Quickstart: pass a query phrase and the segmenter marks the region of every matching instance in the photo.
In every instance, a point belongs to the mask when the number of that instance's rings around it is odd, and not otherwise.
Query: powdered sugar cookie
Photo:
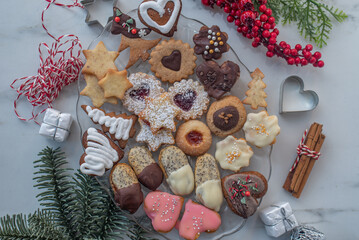
[[[175,142],[173,135],[172,136],[171,130],[163,129],[162,130],[158,131],[156,135],[153,134],[150,127],[147,123],[140,119],[139,122],[141,126],[141,129],[139,134],[137,135],[136,140],[138,142],[147,143],[150,150],[151,151],[157,151],[158,148],[163,144],[174,144]]]
[[[245,122],[243,129],[245,132],[245,137],[248,142],[258,147],[264,147],[275,143],[276,137],[280,132],[280,128],[278,124],[278,119],[275,115],[269,116],[266,111],[262,111],[258,113],[248,113],[246,124]]]
[[[237,172],[243,167],[249,166],[250,159],[253,155],[253,151],[250,146],[247,145],[246,140],[242,138],[238,139],[230,135],[225,138],[224,140],[217,142],[216,147],[215,158],[219,163],[222,169],[226,169],[231,170]]]
[[[173,104],[177,106],[181,110],[179,114],[177,115],[177,119],[182,120],[195,119],[201,116],[205,111],[206,113],[209,102],[208,95],[204,88],[198,81],[194,81],[191,79],[187,80],[183,80],[179,82],[174,83],[174,85],[168,89],[170,94]]]
[[[123,104],[129,111],[133,112],[138,115],[146,106],[146,97],[155,98],[161,95],[165,91],[161,86],[161,82],[151,75],[140,72],[129,75],[128,79],[133,85],[133,87],[129,89],[125,93],[125,95],[123,100]]]

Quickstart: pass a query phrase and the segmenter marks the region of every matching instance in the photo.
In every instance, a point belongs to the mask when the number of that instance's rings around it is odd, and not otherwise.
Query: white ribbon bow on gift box
[[[46,136],[53,139],[54,140],[59,142],[63,142],[68,136],[70,131],[70,128],[72,123],[72,119],[71,114],[67,113],[62,113],[59,111],[54,109],[48,108],[45,113],[45,115],[43,119],[43,123],[41,125],[39,132],[40,135]]]
[[[278,221],[278,222],[272,225],[267,225],[266,223],[266,226],[274,226],[282,222],[283,222],[285,227],[285,231],[287,232],[291,230],[298,225],[297,222],[290,219],[293,214],[293,212],[292,212],[288,215],[287,216],[287,212],[284,207],[282,207],[275,205],[271,205],[271,207],[281,208],[280,209],[280,211],[282,215],[283,216],[279,218],[275,218],[273,219]]]

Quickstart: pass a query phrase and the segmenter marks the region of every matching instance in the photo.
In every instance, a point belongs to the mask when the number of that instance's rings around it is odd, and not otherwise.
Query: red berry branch
[[[221,8],[223,8],[224,12],[228,14],[227,19],[228,22],[234,22],[237,27],[237,31],[247,38],[253,40],[252,45],[255,48],[261,45],[265,46],[267,49],[266,56],[269,57],[277,56],[285,59],[289,65],[304,66],[312,63],[314,67],[323,67],[325,63],[321,60],[318,60],[322,57],[320,52],[316,52],[312,54],[313,47],[310,43],[303,47],[297,43],[293,49],[292,47],[284,41],[282,41],[277,45],[277,38],[279,34],[279,30],[276,28],[275,19],[272,15],[272,10],[266,6],[268,0],[259,0],[259,12],[255,10],[254,6],[251,0],[202,0],[202,4],[213,7],[215,5]]]

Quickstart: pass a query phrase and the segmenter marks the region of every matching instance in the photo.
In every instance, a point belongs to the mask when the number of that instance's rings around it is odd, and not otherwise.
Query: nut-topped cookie
[[[246,120],[246,111],[240,99],[234,96],[230,95],[231,96],[226,96],[221,99],[217,101],[213,102],[208,111],[207,116],[207,124],[211,131],[216,135],[220,137],[225,137],[238,131],[242,128]]]

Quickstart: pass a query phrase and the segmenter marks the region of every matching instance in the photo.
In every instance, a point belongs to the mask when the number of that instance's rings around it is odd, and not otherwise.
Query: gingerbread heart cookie
[[[196,73],[199,79],[204,86],[209,95],[210,96],[217,99],[221,98],[225,93],[229,92],[236,82],[239,77],[240,73],[240,69],[238,65],[231,61],[226,61],[220,66],[214,61],[206,61],[197,67]]]
[[[258,172],[254,171],[248,171],[234,174],[226,176],[222,179],[222,189],[226,200],[229,206],[234,213],[244,218],[247,218],[253,215],[257,209],[258,205],[257,197],[258,199],[265,195],[268,187],[267,181],[263,175]]]
[[[182,8],[182,4],[181,0],[145,0],[139,5],[138,12],[138,16],[142,23],[148,27],[156,32],[165,36],[172,37],[174,33],[177,29],[177,24],[180,13]]]

